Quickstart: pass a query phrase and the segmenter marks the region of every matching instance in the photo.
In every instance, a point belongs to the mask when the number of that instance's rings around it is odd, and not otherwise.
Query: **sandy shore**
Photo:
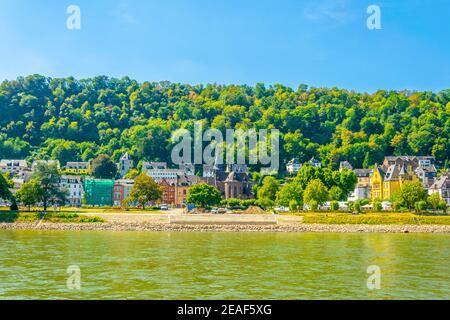
[[[351,233],[450,233],[450,226],[438,225],[331,225],[313,224],[287,223],[272,225],[232,225],[234,224],[222,225],[206,224],[196,225],[190,224],[186,225],[150,222],[142,222],[138,223],[132,222],[81,223],[51,223],[45,222],[36,229],[36,223],[0,223],[0,230],[55,230],[78,231],[86,230],[125,231],[168,231],[191,232],[328,232]]]

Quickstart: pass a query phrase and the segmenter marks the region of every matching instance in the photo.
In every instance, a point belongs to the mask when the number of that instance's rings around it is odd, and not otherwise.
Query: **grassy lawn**
[[[87,216],[79,215],[75,213],[56,213],[48,212],[44,218],[43,222],[47,222],[66,223],[70,222],[75,223],[95,223],[104,222],[103,218],[92,216]],[[28,222],[37,222],[42,216],[42,214],[37,212],[20,212],[20,213],[8,211],[0,212],[0,223]]]
[[[394,224],[399,225],[450,225],[450,215],[419,215],[412,213],[370,213],[355,215],[350,214],[352,213],[324,213],[311,213],[297,214],[303,217],[303,223],[316,224],[356,224],[379,225],[390,225]]]

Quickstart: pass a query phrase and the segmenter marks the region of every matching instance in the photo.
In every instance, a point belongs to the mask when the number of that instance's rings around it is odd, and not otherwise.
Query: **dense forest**
[[[295,157],[304,162],[314,156],[327,166],[337,168],[340,161],[347,160],[355,167],[369,167],[377,162],[381,163],[385,155],[434,155],[441,166],[450,158],[450,89],[438,93],[380,90],[372,94],[360,93],[334,88],[309,88],[306,84],[294,89],[278,84],[271,86],[260,84],[254,86],[240,85],[186,85],[167,82],[149,83],[140,83],[127,77],[118,79],[101,76],[90,79],[77,80],[73,78],[50,78],[39,75],[32,75],[15,80],[2,82],[0,86],[0,158],[59,159],[63,165],[68,161],[89,161],[99,154],[109,154],[116,162],[123,152],[128,151],[136,160],[165,161],[170,163],[171,133],[181,127],[192,129],[194,121],[201,120],[207,126],[223,130],[227,128],[279,129],[281,133],[280,147],[282,164]]]

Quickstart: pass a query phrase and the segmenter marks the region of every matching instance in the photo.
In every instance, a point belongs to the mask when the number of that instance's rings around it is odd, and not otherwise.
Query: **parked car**
[[[160,210],[164,210],[165,211],[169,209],[169,208],[167,204],[161,204],[160,209]]]
[[[218,211],[219,214],[225,214],[227,211],[227,209],[223,208],[219,208]]]

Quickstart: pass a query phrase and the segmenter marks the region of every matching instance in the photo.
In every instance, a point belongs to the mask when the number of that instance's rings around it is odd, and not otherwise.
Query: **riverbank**
[[[59,223],[47,222],[43,223],[38,226],[34,223],[24,222],[18,222],[14,223],[0,223],[0,230],[42,230],[75,231],[159,231],[188,232],[315,232],[338,233],[450,233],[450,226],[444,225],[357,225],[353,224],[345,225],[315,224],[291,223],[287,223],[272,225],[257,225],[245,224],[235,225],[231,224],[225,225],[203,224],[199,225],[187,224],[177,224],[146,222],[137,223],[129,222],[82,223]]]

